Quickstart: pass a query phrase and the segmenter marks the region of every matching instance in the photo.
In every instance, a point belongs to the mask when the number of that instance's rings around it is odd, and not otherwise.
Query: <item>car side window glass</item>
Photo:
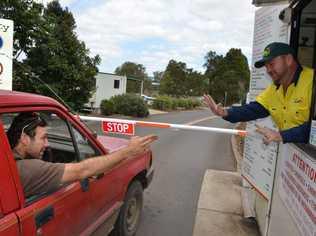
[[[78,147],[79,156],[80,160],[81,160],[99,155],[98,151],[93,147],[89,141],[89,139],[80,133],[76,128],[72,127],[73,135]]]
[[[67,122],[54,113],[45,112],[41,114],[48,124],[47,129],[49,147],[46,154],[43,159],[47,161],[58,163],[64,163],[77,162],[78,158],[75,150],[73,141]]]
[[[74,145],[67,122],[63,119],[53,112],[49,111],[39,111],[35,113],[38,113],[47,123],[47,132],[49,147],[46,149],[42,158],[45,162],[46,161],[57,163],[65,163],[76,162],[79,160],[75,151]],[[20,113],[6,113],[2,115],[2,120],[5,130],[7,131],[11,125],[13,119]]]
[[[66,120],[57,114],[53,112],[49,111],[36,111],[35,113],[38,115],[39,119],[46,121],[47,124],[46,127],[48,143],[48,146],[41,157],[42,161],[57,163],[63,163],[78,162],[79,160],[74,144],[74,141],[71,133],[70,126]],[[9,113],[1,114],[1,119],[3,124],[6,131],[10,128],[15,117],[22,113]],[[27,196],[26,201],[27,205],[40,199],[55,191],[60,188],[55,188],[51,191],[46,191],[46,189],[41,192]],[[28,127],[33,123],[28,123],[23,128]],[[60,185],[61,188],[64,185]]]

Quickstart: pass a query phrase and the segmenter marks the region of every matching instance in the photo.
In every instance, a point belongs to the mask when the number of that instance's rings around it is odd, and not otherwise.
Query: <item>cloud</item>
[[[68,7],[73,13],[76,20],[79,39],[84,41],[92,54],[99,54],[102,59],[101,71],[113,72],[116,67],[127,60],[143,64],[149,73],[158,70],[164,70],[169,60],[173,59],[185,62],[188,66],[198,70],[203,70],[204,57],[209,50],[215,51],[219,54],[224,54],[231,48],[241,48],[250,59],[253,30],[254,8],[250,1],[222,0],[128,0],[109,0],[105,1],[99,0],[82,1],[76,0],[62,0],[61,4]]]

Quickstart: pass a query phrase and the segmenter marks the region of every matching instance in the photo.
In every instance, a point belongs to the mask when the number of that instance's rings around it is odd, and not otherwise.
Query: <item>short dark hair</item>
[[[38,113],[34,112],[22,112],[14,118],[12,123],[10,127],[7,132],[7,136],[11,147],[13,149],[17,145],[22,133],[22,132],[26,134],[32,138],[36,135],[35,130],[38,126],[42,127],[46,127],[47,123]]]

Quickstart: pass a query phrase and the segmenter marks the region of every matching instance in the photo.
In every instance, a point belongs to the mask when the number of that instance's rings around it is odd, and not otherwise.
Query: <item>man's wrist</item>
[[[277,139],[279,139],[276,141],[280,142],[283,142],[283,140],[282,136],[280,132],[277,132],[277,137],[278,135]]]
[[[228,112],[227,109],[223,108],[222,112],[221,117],[225,117],[228,116]]]

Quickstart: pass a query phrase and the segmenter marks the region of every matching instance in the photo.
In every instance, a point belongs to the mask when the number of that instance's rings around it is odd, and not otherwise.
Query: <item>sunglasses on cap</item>
[[[34,128],[40,124],[45,122],[42,117],[38,114],[36,113],[32,113],[32,116],[34,117],[31,117],[29,122],[23,127],[21,133],[25,133],[25,130],[30,130]]]

